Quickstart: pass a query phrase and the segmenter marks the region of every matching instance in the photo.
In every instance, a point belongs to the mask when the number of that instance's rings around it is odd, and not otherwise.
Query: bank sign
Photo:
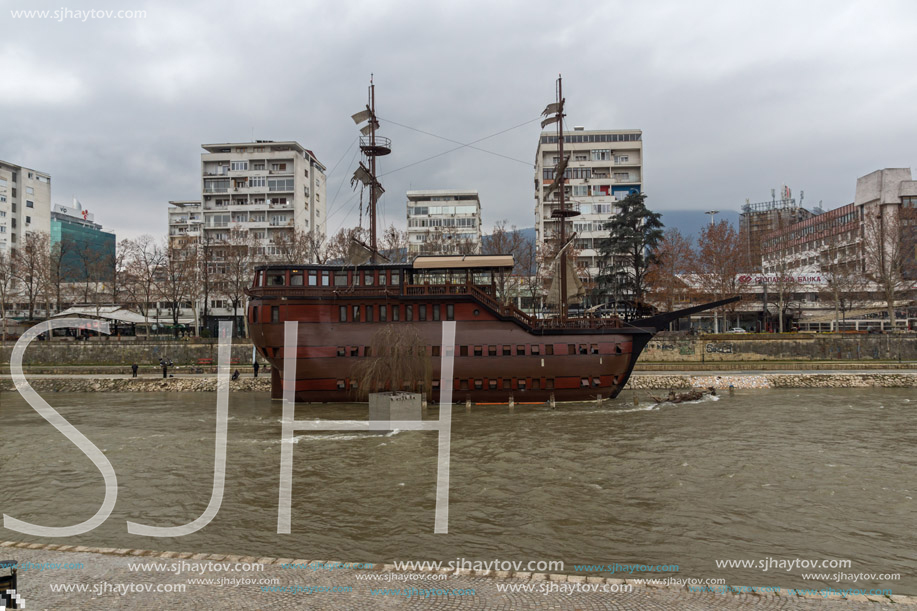
[[[826,277],[820,274],[782,275],[746,275],[738,275],[737,280],[740,285],[788,284],[819,285],[827,284],[828,281]]]

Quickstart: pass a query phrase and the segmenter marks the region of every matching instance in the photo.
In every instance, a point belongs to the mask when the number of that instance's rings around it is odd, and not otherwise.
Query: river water
[[[731,585],[799,587],[884,587],[903,594],[917,594],[917,438],[914,390],[843,389],[742,391],[690,404],[653,404],[642,391],[638,407],[629,392],[604,405],[566,404],[554,410],[539,406],[454,408],[452,432],[449,534],[433,535],[438,434],[425,431],[297,434],[293,455],[292,535],[276,534],[282,408],[262,394],[236,394],[231,396],[226,494],[217,518],[202,531],[180,538],[149,538],[127,534],[126,520],[166,527],[190,522],[203,512],[212,494],[216,394],[52,394],[47,400],[108,456],[119,478],[118,502],[109,520],[93,532],[54,543],[347,561],[439,560],[564,561],[566,573],[576,564],[678,565],[679,572],[646,577],[722,578]],[[103,479],[89,460],[15,394],[0,394],[0,511],[19,519],[52,527],[74,524],[93,516],[103,499]],[[900,578],[803,579],[804,568],[757,568],[768,561],[850,559],[848,568],[820,568],[812,572],[858,574],[900,574]],[[299,406],[296,418],[366,419],[366,406]],[[716,560],[754,560],[756,568],[718,569]],[[15,532],[0,528],[0,540],[34,540]]]

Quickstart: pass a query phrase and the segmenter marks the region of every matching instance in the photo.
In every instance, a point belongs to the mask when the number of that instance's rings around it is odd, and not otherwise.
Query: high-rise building
[[[72,206],[53,205],[50,222],[50,245],[53,250],[56,246],[60,252],[60,263],[61,277],[64,282],[82,282],[87,280],[95,282],[110,281],[114,275],[116,240],[115,234],[104,230],[100,224],[94,222],[94,215],[82,207],[81,203],[74,198]]]
[[[762,270],[762,253],[761,246],[764,240],[764,236],[815,216],[816,215],[802,207],[800,199],[799,205],[788,187],[782,186],[778,200],[776,190],[772,190],[772,201],[753,203],[748,202],[741,207],[739,236],[742,250],[742,262],[743,272],[759,274]]]
[[[574,246],[577,256],[577,266],[587,269],[593,278],[598,274],[600,263],[600,240],[608,235],[603,226],[616,212],[616,204],[630,194],[642,192],[644,188],[642,130],[586,130],[582,127],[575,127],[573,131],[563,131],[565,154],[569,159],[565,174],[565,197],[567,208],[581,213],[568,221],[576,235]],[[535,180],[535,218],[536,240],[540,247],[554,239],[559,231],[558,219],[552,218],[552,211],[559,206],[558,192],[554,192],[546,199],[545,190],[554,180],[554,168],[560,160],[558,138],[555,132],[545,132],[541,134],[536,155]]]
[[[478,190],[413,190],[407,192],[407,216],[408,248],[410,253],[431,252],[448,254],[453,252],[464,254],[480,253],[482,241],[481,218],[481,207]]]
[[[312,152],[294,141],[257,141],[245,143],[208,144],[201,147],[207,152],[202,154],[202,184],[201,217],[195,225],[200,227],[201,236],[207,243],[214,244],[227,238],[230,228],[237,227],[246,231],[263,245],[266,255],[276,254],[273,242],[283,232],[293,229],[303,233],[325,234],[326,226],[325,169]]]
[[[0,160],[0,251],[8,255],[12,249],[18,248],[24,241],[28,232],[41,232],[49,235],[51,215],[51,179],[49,174]]]

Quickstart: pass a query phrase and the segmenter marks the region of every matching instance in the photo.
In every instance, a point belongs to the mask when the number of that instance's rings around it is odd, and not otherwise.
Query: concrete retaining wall
[[[23,364],[28,365],[128,365],[135,363],[142,365],[156,365],[160,358],[170,358],[175,365],[195,365],[199,359],[217,359],[218,340],[197,342],[183,341],[164,341],[120,340],[113,338],[94,341],[33,341],[23,356]],[[251,364],[252,345],[248,339],[233,338],[232,358],[237,359],[239,364]],[[13,344],[8,342],[0,350],[0,367],[7,368],[10,361]]]
[[[678,362],[757,361],[778,360],[852,360],[871,359],[894,360],[917,360],[917,334],[858,334],[854,335],[832,334],[785,334],[777,336],[765,336],[736,334],[732,335],[722,334],[692,338],[660,335],[649,342],[639,361]]]

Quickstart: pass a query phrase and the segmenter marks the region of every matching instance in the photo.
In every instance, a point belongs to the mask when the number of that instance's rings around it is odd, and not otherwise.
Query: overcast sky
[[[805,203],[830,209],[852,201],[856,177],[882,167],[913,167],[917,127],[917,4],[910,2],[485,2],[293,2],[124,0],[83,2],[0,1],[0,159],[50,172],[54,203],[68,203],[74,194],[118,237],[166,233],[167,201],[200,198],[200,144],[263,139],[300,141],[328,167],[329,230],[356,223],[356,199],[350,187],[357,130],[349,116],[364,106],[370,73],[375,73],[377,110],[394,152],[379,163],[386,193],[382,221],[404,225],[406,189],[464,188],[480,190],[486,228],[504,218],[521,227],[534,225],[533,164],[540,128],[536,118],[554,96],[556,74],[563,73],[569,124],[594,129],[642,128],[648,203],[652,209],[736,209],[745,202],[770,199],[770,189],[785,184],[805,192]],[[11,9],[146,10],[145,19],[13,19]],[[457,146],[384,120],[466,143],[524,124],[476,144],[505,158],[467,148],[405,167]]]

